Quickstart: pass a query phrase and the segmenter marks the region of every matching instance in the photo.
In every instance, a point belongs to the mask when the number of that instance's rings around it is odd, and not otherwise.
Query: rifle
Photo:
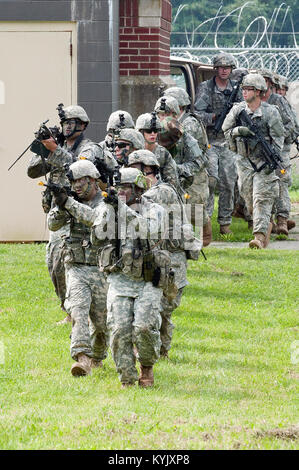
[[[231,92],[225,105],[221,112],[216,119],[214,127],[213,132],[215,136],[221,131],[223,123],[228,113],[232,107],[238,94],[241,83],[245,74],[241,74],[241,77],[233,87],[232,92]],[[224,90],[224,94],[228,94],[228,90]]]
[[[70,187],[68,186],[63,186],[59,184],[51,182],[48,181],[46,185],[44,182],[39,182],[38,185],[46,187],[46,191],[49,191],[55,193],[53,194],[58,194],[61,192],[66,191],[67,195],[72,197],[77,200],[78,200],[78,197],[76,192],[72,191]]]
[[[29,149],[34,153],[42,157],[43,162],[48,156],[50,152],[40,141],[49,139],[52,136],[57,144],[62,145],[65,139],[63,135],[57,126],[51,127],[47,127],[46,123],[50,120],[48,119],[42,122],[38,130],[34,132],[35,138],[29,145],[21,154],[11,165],[8,169],[8,171],[14,166]],[[64,104],[60,103],[57,108],[60,118],[64,112],[62,108]]]
[[[257,126],[251,119],[244,109],[243,109],[239,115],[241,119],[245,122],[248,128],[254,133],[257,140],[261,145],[262,149],[262,158],[265,162],[258,168],[252,160],[248,156],[248,159],[252,166],[255,172],[259,172],[267,166],[269,167],[270,172],[276,170],[278,167],[283,175],[285,171],[281,164],[282,160],[280,156],[274,148],[267,142]]]

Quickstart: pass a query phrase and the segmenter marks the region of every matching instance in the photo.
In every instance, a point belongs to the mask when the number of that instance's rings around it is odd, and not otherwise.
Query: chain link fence
[[[208,48],[202,47],[198,48],[177,46],[171,46],[171,54],[177,56],[184,57],[208,64],[212,64],[212,57],[217,53],[221,51],[230,53],[234,56],[237,63],[237,67],[252,69],[260,69],[265,68],[284,76],[291,82],[299,80],[299,52],[298,48],[274,48],[270,49],[266,48],[256,48],[252,49],[240,48],[224,48],[220,49],[216,48]]]

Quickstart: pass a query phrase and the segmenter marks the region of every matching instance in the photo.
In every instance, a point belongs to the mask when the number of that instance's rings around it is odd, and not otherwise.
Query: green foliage
[[[259,16],[264,17],[268,24],[269,39],[271,39],[272,47],[276,47],[289,45],[294,46],[292,35],[282,34],[275,34],[271,36],[272,33],[280,33],[291,32],[293,29],[293,21],[295,33],[299,30],[298,17],[296,14],[297,4],[296,0],[290,0],[278,11],[280,4],[273,0],[266,2],[260,0],[256,0],[245,2],[241,0],[227,1],[221,2],[218,0],[204,0],[200,1],[194,0],[172,0],[173,12],[173,24],[172,29],[173,33],[186,31],[190,33],[201,24],[209,19],[216,18],[208,22],[197,30],[200,34],[195,36],[194,46],[198,45],[205,39],[205,46],[214,46],[214,34],[218,28],[220,33],[225,32],[230,34],[219,35],[222,47],[237,47],[242,35],[234,34],[235,33],[243,32],[251,25],[248,31],[252,33],[257,33],[261,34],[264,28],[264,19],[252,22]],[[180,35],[172,34],[172,45],[186,44],[186,38],[185,34]],[[251,46],[254,40],[254,36],[246,35],[246,45]],[[267,46],[266,38],[260,45]],[[192,41],[192,35],[188,34],[189,41]],[[204,33],[211,33],[207,38]]]
[[[206,249],[207,261],[189,262],[188,277],[190,284],[186,289],[180,306],[172,316],[176,326],[169,361],[161,360],[155,365],[155,386],[149,390],[135,388],[122,390],[110,354],[102,370],[94,370],[91,376],[77,379],[70,375],[71,360],[69,352],[70,325],[57,326],[56,321],[63,318],[44,262],[45,245],[2,245],[0,246],[1,320],[1,343],[4,347],[4,356],[0,364],[0,449],[297,449],[299,431],[296,427],[298,363],[292,360],[292,349],[298,333],[298,297],[299,257],[298,252],[267,250],[260,252],[247,249]]]

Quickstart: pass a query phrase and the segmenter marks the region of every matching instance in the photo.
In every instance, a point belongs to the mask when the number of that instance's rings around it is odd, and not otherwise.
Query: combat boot
[[[141,363],[140,365],[140,376],[138,382],[139,386],[142,387],[150,387],[154,385],[154,379],[153,370],[153,366],[143,366]]]
[[[289,231],[296,227],[296,222],[294,220],[290,219],[287,220],[287,225],[288,231]]]
[[[203,247],[205,247],[209,245],[211,243],[212,239],[212,226],[210,218],[209,220],[203,227]]]
[[[249,247],[251,248],[260,249],[264,248],[265,239],[266,239],[265,235],[262,233],[256,232],[258,233],[254,233],[254,236],[255,238],[249,242]]]
[[[73,376],[82,376],[89,375],[91,372],[92,362],[92,358],[91,358],[83,353],[79,353],[77,362],[73,364],[71,368],[71,372]]]
[[[230,227],[229,223],[228,225],[220,225],[220,234],[225,235],[227,234],[231,234],[232,233],[229,227]]]
[[[248,224],[248,229],[251,230],[253,229],[253,220],[249,220],[247,224]]]
[[[287,236],[288,234],[287,218],[281,216],[277,216],[277,234],[282,234]]]

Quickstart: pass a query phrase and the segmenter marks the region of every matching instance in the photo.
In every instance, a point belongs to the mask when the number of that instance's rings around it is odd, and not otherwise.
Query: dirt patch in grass
[[[259,438],[272,437],[280,439],[291,440],[295,440],[299,438],[299,426],[291,426],[291,427],[283,429],[278,428],[270,430],[262,431],[258,431],[255,433],[255,437]]]

